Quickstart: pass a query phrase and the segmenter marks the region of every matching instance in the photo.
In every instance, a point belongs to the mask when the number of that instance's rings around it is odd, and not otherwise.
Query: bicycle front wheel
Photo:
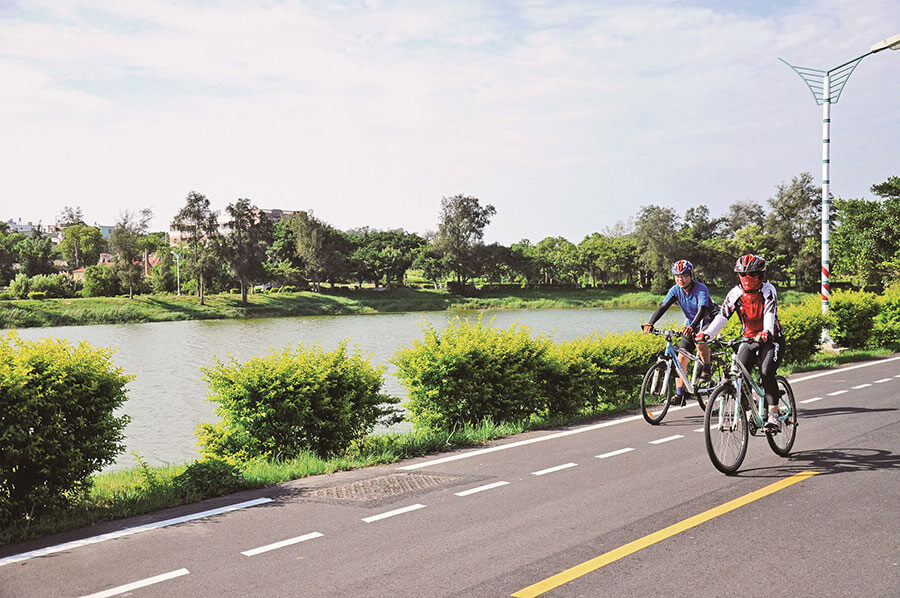
[[[767,431],[766,435],[770,448],[778,455],[784,457],[788,456],[795,440],[797,424],[797,417],[795,401],[792,389],[787,379],[782,376],[777,376],[776,380],[779,388],[779,418],[781,422],[781,428],[780,432],[773,434]]]
[[[720,471],[729,475],[737,471],[745,457],[749,436],[745,410],[731,383],[718,388],[712,393],[705,412],[704,433],[707,452],[714,466]]]
[[[661,361],[653,365],[644,376],[640,392],[640,402],[643,418],[652,425],[658,425],[666,415],[669,405],[669,400],[675,393],[675,372],[671,370],[666,377],[668,362]]]

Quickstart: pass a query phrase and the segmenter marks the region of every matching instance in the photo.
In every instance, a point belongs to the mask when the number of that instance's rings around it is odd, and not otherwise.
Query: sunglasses
[[[739,274],[740,277],[744,278],[748,277],[757,278],[761,275],[757,272],[751,272],[753,273]]]

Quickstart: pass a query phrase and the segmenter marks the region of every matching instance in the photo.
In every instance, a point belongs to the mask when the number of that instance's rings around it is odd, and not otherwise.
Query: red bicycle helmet
[[[738,259],[735,266],[734,271],[739,274],[745,274],[758,272],[760,273],[766,271],[766,261],[762,257],[751,254],[747,254]]]

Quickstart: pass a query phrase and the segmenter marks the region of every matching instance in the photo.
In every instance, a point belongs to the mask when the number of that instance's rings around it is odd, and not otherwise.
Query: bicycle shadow
[[[798,416],[801,422],[806,419],[811,419],[823,417],[869,413],[877,413],[897,411],[897,408],[875,408],[853,407],[832,407],[830,408],[814,409],[804,408],[800,411]]]
[[[900,470],[900,456],[887,450],[863,448],[833,448],[826,449],[803,451],[791,454],[786,460],[786,464],[771,467],[761,467],[743,470],[738,473],[736,477],[781,477],[786,474],[791,475],[804,471],[812,470],[824,475],[885,470]]]

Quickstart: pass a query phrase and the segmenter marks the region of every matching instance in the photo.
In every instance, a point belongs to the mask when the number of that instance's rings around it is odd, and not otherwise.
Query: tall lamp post
[[[887,49],[900,50],[900,33],[873,45],[869,51],[853,59],[826,71],[804,67],[795,66],[780,58],[779,59],[797,73],[807,85],[814,97],[816,103],[823,105],[823,143],[821,240],[821,282],[822,314],[827,313],[829,308],[830,289],[829,285],[830,269],[830,213],[831,209],[830,194],[830,106],[838,101],[844,86],[855,68],[864,57]]]
[[[172,250],[171,253],[175,256],[176,260],[176,266],[177,288],[177,295],[181,296],[180,295],[180,254]]]

